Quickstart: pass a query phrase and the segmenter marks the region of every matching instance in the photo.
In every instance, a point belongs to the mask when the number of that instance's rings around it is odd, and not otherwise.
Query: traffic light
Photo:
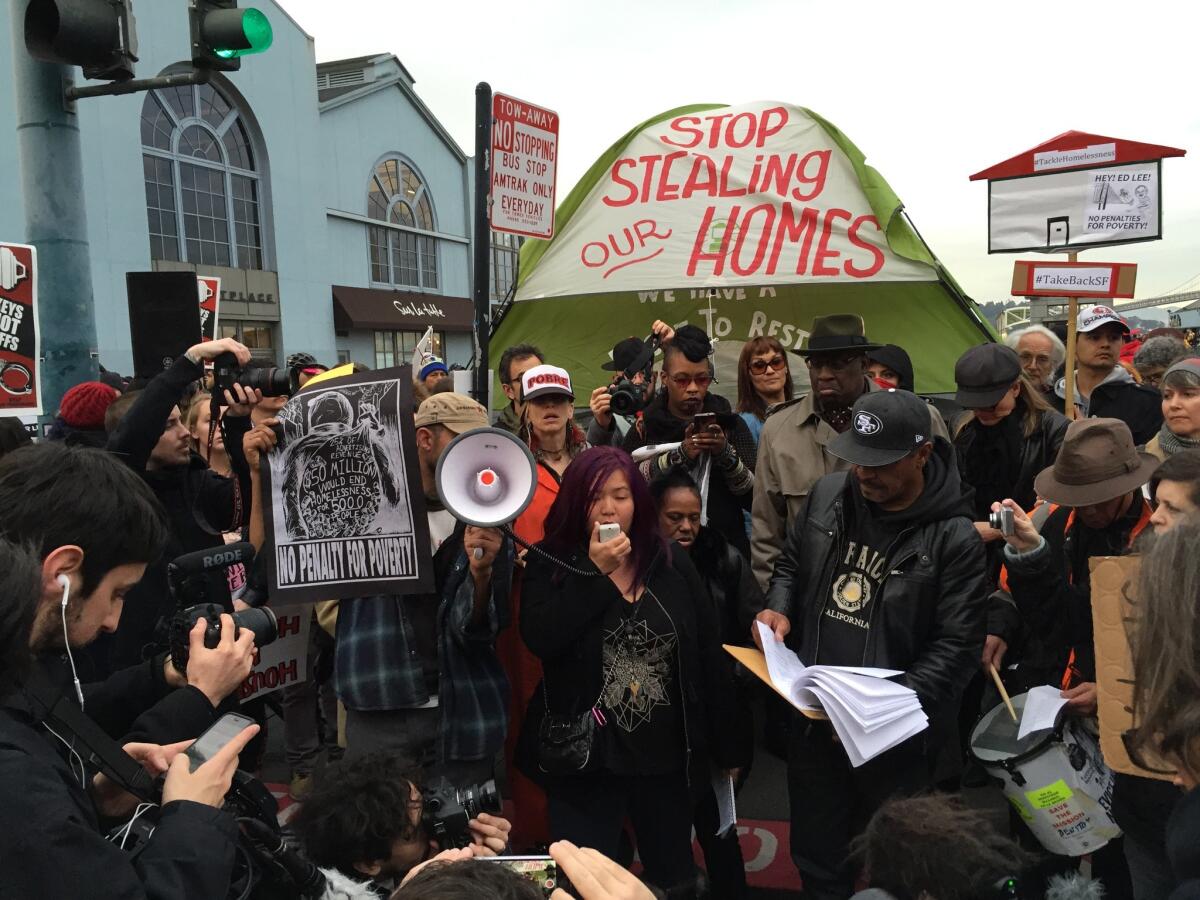
[[[127,80],[133,77],[137,50],[135,24],[130,0],[31,0],[26,8],[24,26],[26,48],[34,58],[49,62],[82,66],[84,78],[102,80]]]
[[[197,68],[230,71],[240,70],[242,56],[263,52],[271,46],[273,34],[269,20],[262,12],[255,8],[237,9],[237,0],[191,0],[190,14],[192,50],[192,62]]]

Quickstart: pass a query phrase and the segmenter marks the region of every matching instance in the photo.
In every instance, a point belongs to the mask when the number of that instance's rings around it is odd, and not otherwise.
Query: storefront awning
[[[417,292],[359,288],[333,285],[332,289],[335,327],[339,332],[351,329],[410,330],[423,331],[430,326],[439,331],[469,332],[473,330],[473,305],[469,299]]]

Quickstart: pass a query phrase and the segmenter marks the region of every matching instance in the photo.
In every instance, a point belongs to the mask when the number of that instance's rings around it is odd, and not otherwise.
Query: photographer
[[[0,540],[0,774],[0,826],[7,837],[0,848],[0,897],[179,898],[222,898],[227,893],[234,862],[238,826],[219,808],[232,780],[238,753],[258,729],[248,728],[194,772],[181,752],[187,744],[126,743],[123,751],[154,777],[165,773],[155,830],[134,858],[102,836],[101,817],[129,817],[137,801],[112,779],[90,768],[92,749],[101,750],[61,725],[67,716],[57,708],[80,701],[91,718],[101,697],[72,684],[72,648],[84,647],[103,631],[112,632],[121,614],[123,598],[142,577],[148,562],[160,555],[165,536],[163,517],[148,489],[118,463],[96,451],[41,447],[18,451],[0,463],[0,503],[6,511],[4,526],[37,549],[37,556]],[[76,518],[60,522],[52,505],[44,517],[29,517],[29,506],[57,488],[35,477],[39,469],[75,488]],[[82,489],[76,481],[81,472],[90,476],[90,488]],[[57,729],[43,723],[53,707]]]
[[[707,522],[744,555],[750,555],[743,512],[751,508],[756,450],[753,438],[745,422],[733,413],[727,400],[708,391],[713,380],[711,340],[700,328],[686,324],[676,331],[658,321],[654,329],[663,339],[663,379],[666,389],[648,404],[638,425],[627,434],[622,447],[630,453],[643,446],[679,442],[679,448],[654,455],[639,466],[649,482],[676,465],[687,469],[697,481],[706,462],[712,465],[707,484]],[[697,425],[698,414],[707,417],[707,424]]]
[[[250,426],[249,413],[261,399],[260,392],[237,389],[238,398],[225,391],[226,413],[220,422],[224,446],[236,477],[218,476],[192,448],[190,433],[182,420],[178,404],[188,385],[204,376],[204,363],[231,352],[240,366],[250,362],[250,350],[230,338],[194,345],[166,371],[155,377],[125,410],[110,435],[108,447],[148,484],[167,512],[170,532],[163,558],[152,562],[146,577],[129,596],[129,609],[115,635],[101,643],[91,655],[99,676],[145,659],[163,643],[159,623],[175,612],[166,581],[166,562],[184,553],[223,545],[222,532],[236,530],[246,511],[250,497],[248,473],[241,451],[242,438]],[[232,610],[227,590],[214,601]]]
[[[433,833],[436,811],[427,808],[420,776],[408,769],[400,755],[383,750],[329,767],[320,775],[310,795],[290,824],[301,838],[308,858],[319,866],[335,869],[344,875],[386,892],[415,867],[442,849]],[[511,824],[504,818],[483,812],[472,815],[463,810],[455,824],[465,825],[465,833],[453,835],[454,842],[470,846],[476,855],[499,855],[506,850]]]
[[[636,394],[638,404],[638,416],[640,420],[640,409],[648,404],[653,397],[656,381],[653,369],[654,359],[653,352],[646,356],[647,342],[632,336],[617,343],[612,350],[612,360],[601,365],[602,369],[614,372],[609,384],[600,386],[591,392],[589,406],[593,415],[593,421],[587,432],[587,442],[593,446],[619,445],[624,438],[624,432],[618,428],[612,406],[613,388],[626,379],[640,391]],[[662,332],[671,330],[664,322],[656,321],[652,330],[656,337]],[[639,366],[639,360],[644,357],[644,364]]]

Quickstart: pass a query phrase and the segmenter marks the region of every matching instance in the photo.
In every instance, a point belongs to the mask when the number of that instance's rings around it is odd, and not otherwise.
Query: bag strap
[[[144,801],[158,802],[159,794],[149,773],[79,708],[62,688],[53,684],[46,674],[34,665],[23,684],[25,694],[32,702],[31,707],[36,718],[56,731],[73,736],[75,740],[71,746],[84,762],[103,773],[125,790]]]

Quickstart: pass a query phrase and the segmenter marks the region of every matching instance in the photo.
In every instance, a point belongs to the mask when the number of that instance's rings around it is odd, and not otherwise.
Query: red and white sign
[[[491,150],[491,187],[489,199],[491,229],[549,240],[554,232],[557,148],[559,131],[559,118],[557,113],[497,92],[493,97]]]
[[[201,342],[214,340],[217,334],[217,321],[218,317],[221,279],[217,277],[197,275],[201,330]]]
[[[40,334],[37,316],[37,270],[36,249],[29,245],[0,242],[0,416],[42,414],[39,365],[40,355]]]
[[[1080,297],[1114,299],[1133,299],[1137,265],[1129,263],[1015,261],[1011,294],[1018,296]]]
[[[243,701],[270,693],[291,685],[304,682],[308,676],[307,667],[309,632],[312,615],[311,603],[274,609],[278,625],[278,639],[257,651],[254,666],[250,674],[239,690],[239,699]]]

